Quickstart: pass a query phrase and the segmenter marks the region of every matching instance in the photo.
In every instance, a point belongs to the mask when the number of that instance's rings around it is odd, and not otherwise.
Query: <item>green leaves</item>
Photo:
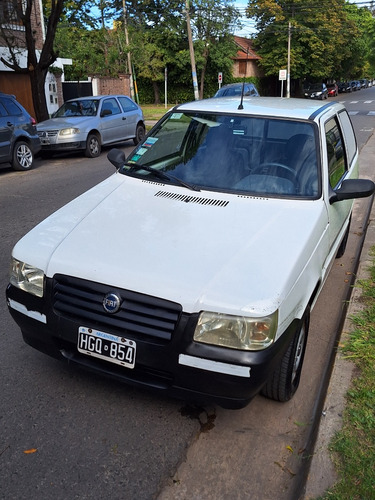
[[[316,79],[329,78],[352,78],[361,76],[370,69],[369,61],[375,64],[374,48],[374,20],[368,9],[345,3],[345,0],[321,0],[321,2],[307,2],[303,0],[249,0],[248,11],[249,17],[254,16],[257,22],[258,34],[256,38],[256,46],[259,53],[262,57],[261,63],[267,75],[277,74],[279,69],[287,67],[288,24],[291,24],[291,49],[290,53],[291,73],[291,78],[295,79],[302,78]]]

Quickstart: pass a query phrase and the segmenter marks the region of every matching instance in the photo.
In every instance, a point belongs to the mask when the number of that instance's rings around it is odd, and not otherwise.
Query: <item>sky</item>
[[[245,13],[248,2],[247,0],[234,0],[234,4],[243,16],[242,20],[243,28],[235,32],[236,35],[250,38],[255,32],[255,25],[254,20],[246,18]],[[363,0],[350,0],[350,3],[354,3],[359,7],[371,6],[372,2],[375,6],[375,0],[371,0],[367,1]]]

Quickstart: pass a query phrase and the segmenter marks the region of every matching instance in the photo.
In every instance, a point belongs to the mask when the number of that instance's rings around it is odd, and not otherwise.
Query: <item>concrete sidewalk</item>
[[[335,433],[342,427],[342,414],[345,407],[345,396],[351,384],[354,368],[354,364],[343,357],[340,351],[338,351],[335,361],[323,408],[318,434],[306,486],[304,499],[309,500],[320,496],[338,480],[328,449],[329,444]],[[368,268],[374,260],[370,255],[370,250],[375,244],[375,203],[371,203],[367,228],[363,228],[366,232],[355,281],[369,278]],[[375,155],[375,134],[373,134],[362,149],[360,156],[360,176],[374,179]],[[361,289],[354,286],[349,303],[341,336],[341,340],[345,341],[352,328],[350,317],[360,311],[363,307],[361,300]],[[366,175],[362,172],[371,172],[373,176]]]

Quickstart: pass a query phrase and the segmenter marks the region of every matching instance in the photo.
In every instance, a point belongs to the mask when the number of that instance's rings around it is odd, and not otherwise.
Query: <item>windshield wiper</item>
[[[159,170],[147,165],[140,165],[140,164],[128,162],[124,165],[129,167],[134,171],[144,170],[151,173],[155,174],[156,177],[169,181],[173,180],[183,186],[191,190],[198,191],[201,190],[197,187],[178,178],[170,174],[167,174]]]

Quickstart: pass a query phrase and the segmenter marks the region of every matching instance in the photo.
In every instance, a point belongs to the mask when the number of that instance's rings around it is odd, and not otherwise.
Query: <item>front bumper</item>
[[[84,282],[84,293],[92,294],[94,306],[84,306],[75,294],[74,299],[79,307],[70,307],[61,297],[70,286],[79,280],[63,277],[62,284],[56,280],[47,280],[45,299],[39,299],[9,284],[6,291],[9,312],[21,329],[25,342],[40,351],[59,359],[64,359],[93,371],[98,372],[135,386],[144,386],[161,391],[170,396],[194,403],[215,403],[226,408],[240,408],[246,406],[258,393],[274,370],[279,360],[286,350],[298,326],[298,320],[294,321],[274,345],[265,350],[256,352],[242,351],[202,344],[192,341],[198,314],[185,314],[177,304],[123,290],[114,290],[126,297],[126,305],[137,302],[134,310],[140,310],[140,317],[149,317],[148,307],[167,318],[175,317],[170,335],[162,333],[165,321],[155,320],[146,328],[135,323],[133,311],[122,318],[115,315],[101,314],[102,300],[109,287],[95,283]],[[121,335],[136,342],[136,361],[133,370],[80,353],[77,348],[78,331],[81,326],[97,329],[113,335]]]
[[[52,151],[50,152],[57,151],[65,151],[84,150],[86,147],[86,142],[84,141],[77,141],[73,142],[50,144],[41,143],[41,151],[46,151],[44,152]]]

